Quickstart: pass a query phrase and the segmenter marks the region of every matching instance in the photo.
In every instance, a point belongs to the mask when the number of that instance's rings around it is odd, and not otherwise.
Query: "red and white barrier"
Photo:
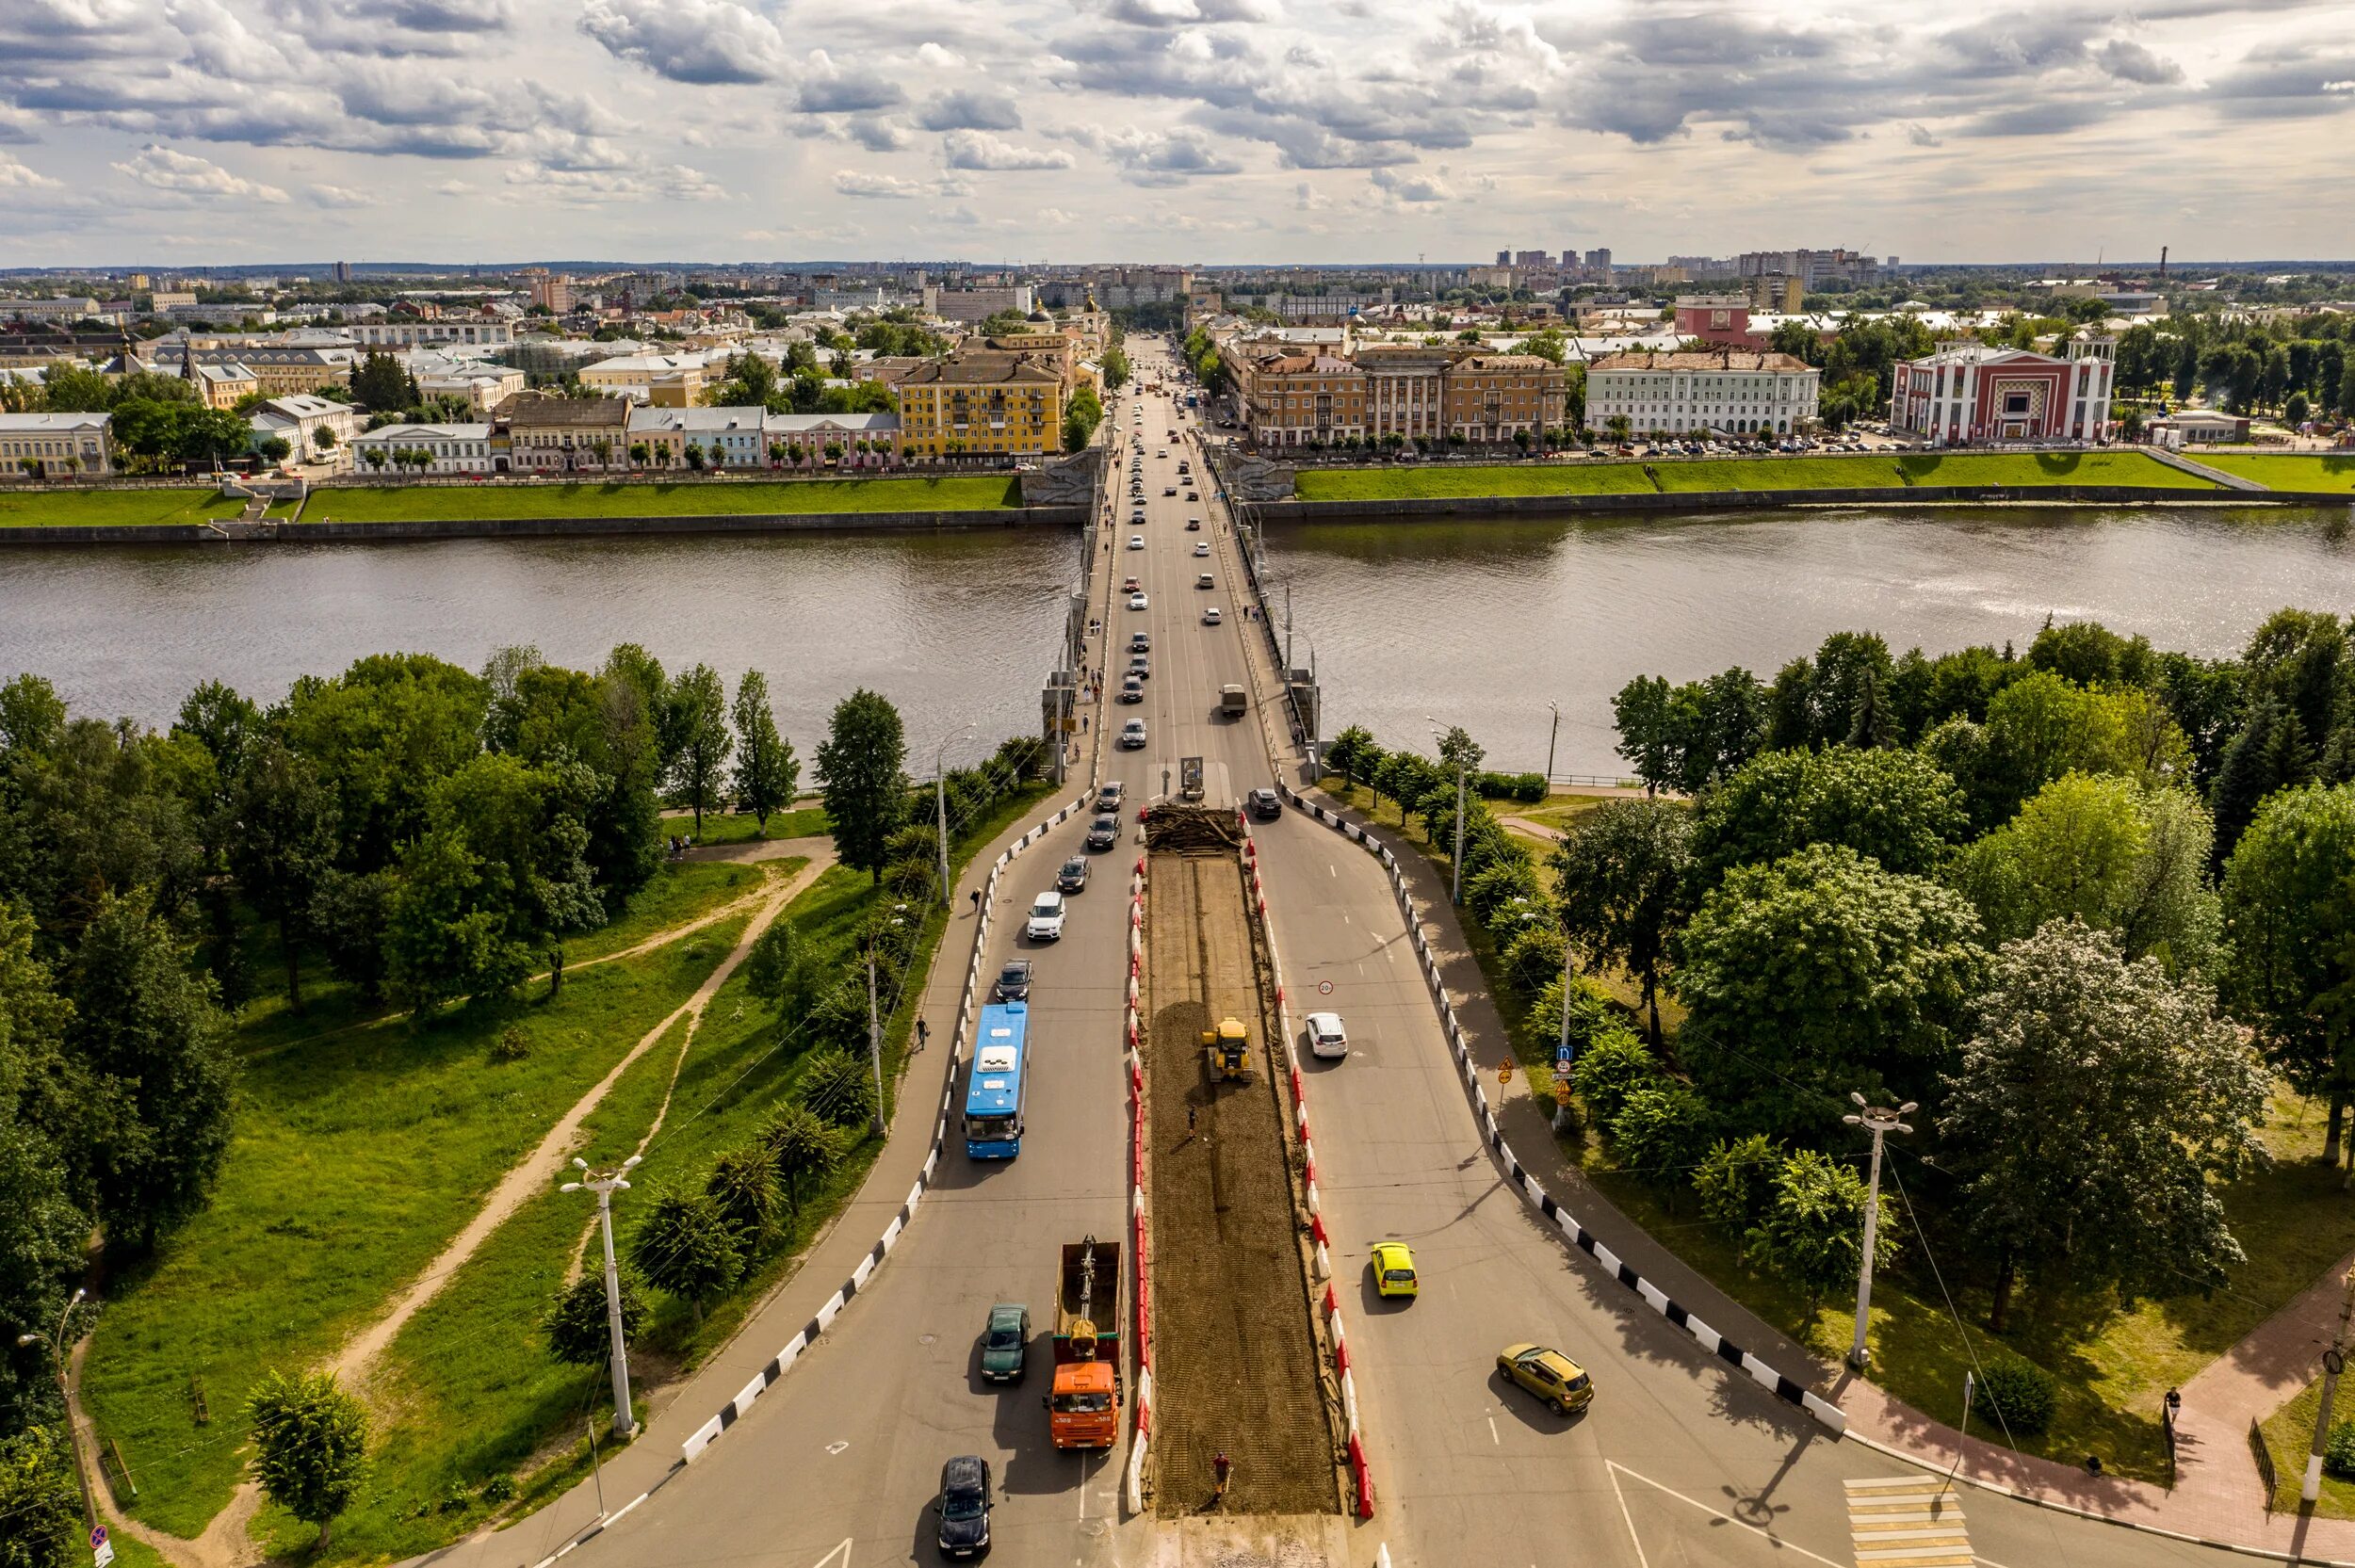
[[[1143,1511],[1143,1472],[1150,1443],[1153,1395],[1151,1314],[1148,1220],[1145,1194],[1145,1131],[1138,1003],[1138,989],[1142,952],[1145,861],[1140,856],[1132,875],[1129,977],[1124,1015],[1124,1047],[1129,1070],[1131,1133],[1131,1252],[1133,1260],[1137,1368],[1137,1384],[1134,1399],[1134,1435],[1125,1479],[1126,1501],[1131,1514]]]

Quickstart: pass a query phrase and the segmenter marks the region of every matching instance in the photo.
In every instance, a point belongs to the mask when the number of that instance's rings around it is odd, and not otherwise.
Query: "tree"
[[[1785,1158],[1772,1176],[1772,1199],[1762,1218],[1746,1236],[1745,1255],[1788,1281],[1804,1294],[1811,1321],[1826,1301],[1857,1286],[1862,1260],[1862,1223],[1869,1194],[1855,1170],[1815,1150],[1802,1148]],[[1884,1214],[1876,1229],[1875,1267],[1883,1269],[1893,1263],[1900,1251],[1899,1228]]]
[[[1609,1125],[1617,1160],[1624,1169],[1674,1189],[1702,1159],[1709,1143],[1710,1108],[1690,1087],[1665,1077],[1631,1092]]]
[[[743,1269],[742,1237],[713,1199],[706,1193],[669,1190],[657,1193],[633,1240],[631,1257],[640,1274],[658,1288],[688,1301],[696,1326],[701,1327],[705,1301],[734,1284]]]
[[[474,993],[512,989],[529,972],[528,949],[503,940],[500,913],[483,903],[480,858],[469,849],[462,833],[445,829],[420,836],[403,854],[398,876],[385,902],[382,945],[388,987],[420,1021],[429,1021],[441,1003]]]
[[[1639,979],[1654,1049],[1663,1043],[1658,1000],[1660,970],[1670,937],[1691,913],[1688,896],[1694,865],[1692,813],[1684,805],[1650,799],[1609,801],[1575,819],[1555,852],[1560,922],[1570,944],[1588,966],[1614,962]]]
[[[2324,1159],[2337,1160],[2349,1089],[2355,1086],[2355,890],[2348,878],[2355,862],[2355,784],[2307,786],[2276,794],[2263,804],[2226,865],[2221,895],[2230,956],[2223,989],[2234,1014],[2250,1025],[2269,1059],[2302,1093],[2328,1096],[2330,1107]]]
[[[753,812],[764,835],[768,816],[791,801],[798,783],[799,763],[789,743],[778,734],[763,672],[748,670],[739,681],[733,710],[736,743],[735,790],[740,806]]]
[[[267,463],[274,464],[282,462],[291,456],[293,448],[284,437],[269,436],[257,440],[253,445],[253,451]]]
[[[770,1155],[774,1174],[789,1207],[798,1213],[804,1184],[822,1180],[836,1168],[843,1155],[840,1141],[826,1121],[803,1104],[789,1103],[779,1106],[763,1123],[758,1137]]]
[[[0,1568],[73,1568],[84,1553],[82,1539],[84,1515],[68,1437],[62,1426],[29,1425],[0,1442],[0,1519],[8,1528],[0,1536]]]
[[[2014,1278],[2023,1269],[2042,1286],[2180,1293],[2186,1284],[2212,1289],[2244,1258],[2211,1184],[2266,1157],[2256,1136],[2267,1101],[2267,1077],[2234,1024],[2215,1014],[2213,994],[2202,982],[2171,980],[2153,960],[2128,961],[2114,936],[2063,917],[2000,949],[1939,1116],[1942,1167],[1961,1180],[1959,1211],[1976,1244],[1997,1262],[1989,1326],[2001,1332]]]
[[[1818,843],[1765,866],[1738,866],[1708,894],[1670,948],[1678,968],[1674,988],[1690,1011],[1678,1038],[1681,1054],[1703,1091],[1720,1107],[1742,1107],[1737,1119],[1746,1129],[1819,1137],[1853,1091],[1918,1099],[1928,1091],[1983,969],[1978,919],[1961,896],[1925,879],[1891,872],[1847,847]]]
[[[554,1296],[541,1324],[552,1358],[565,1365],[604,1367],[610,1358],[611,1341],[609,1301],[602,1269],[587,1270]],[[638,1338],[647,1308],[634,1274],[625,1269],[618,1271],[617,1281],[625,1346]]]
[[[107,1123],[94,1152],[97,1214],[111,1236],[151,1246],[159,1233],[197,1210],[210,1188],[227,1147],[236,1069],[226,1044],[227,1022],[216,1005],[211,979],[190,972],[190,950],[154,912],[144,889],[122,896],[104,894],[66,971],[66,994],[73,1008],[63,1033],[69,1055],[98,1078],[92,1094]]]
[[[1699,865],[1713,879],[1734,865],[1769,863],[1811,844],[1842,844],[1894,871],[1924,875],[1939,865],[1966,830],[1961,799],[1954,782],[1928,758],[1914,752],[1833,746],[1822,751],[1766,752],[1742,767],[1702,800],[1693,849]]]
[[[358,1400],[340,1389],[332,1374],[318,1373],[290,1379],[273,1368],[252,1391],[246,1403],[255,1450],[254,1472],[265,1495],[298,1519],[319,1527],[315,1550],[326,1546],[333,1521],[356,1497],[366,1465],[367,1416]]]
[[[352,368],[349,379],[352,400],[373,412],[398,412],[414,407],[419,400],[419,390],[413,377],[394,355],[380,351],[370,351]]]
[[[676,677],[669,688],[669,702],[675,718],[678,741],[669,776],[673,802],[692,808],[697,837],[701,835],[705,812],[718,806],[724,765],[734,744],[727,728],[727,704],[724,685],[710,665],[699,664]]]
[[[1704,1219],[1738,1243],[1767,1217],[1775,1197],[1774,1180],[1785,1157],[1782,1146],[1756,1133],[1714,1143],[1694,1170],[1692,1183],[1699,1199]]]
[[[816,758],[827,814],[842,865],[868,871],[879,886],[891,833],[906,818],[910,797],[904,771],[906,747],[901,719],[896,707],[884,696],[862,687],[838,703]]]
[[[1640,675],[1630,681],[1613,699],[1614,718],[1619,738],[1616,751],[1631,764],[1650,793],[1676,783],[1678,772],[1670,725],[1672,687],[1664,677]]]
[[[756,1138],[721,1154],[706,1178],[705,1192],[718,1204],[723,1215],[751,1247],[769,1240],[776,1230],[782,1196],[774,1156],[765,1142]]]
[[[316,765],[271,737],[261,742],[236,778],[231,807],[236,830],[228,844],[230,865],[249,902],[278,928],[290,1009],[301,1011],[300,959],[314,904],[339,849],[335,796],[322,783]]]

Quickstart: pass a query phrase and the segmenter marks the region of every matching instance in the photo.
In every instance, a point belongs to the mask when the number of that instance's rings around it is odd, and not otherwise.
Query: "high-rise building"
[[[1549,252],[1541,249],[1516,251],[1511,264],[1523,267],[1549,268],[1553,266],[1553,259]]]
[[[1508,250],[1500,250],[1497,253],[1495,265],[1499,267],[1510,267],[1513,263],[1512,252]]]
[[[348,283],[351,277],[350,263],[339,260],[333,264],[333,275],[336,282]]]
[[[1610,248],[1589,249],[1584,255],[1584,265],[1587,269],[1600,275],[1599,281],[1609,283],[1613,263],[1613,256]]]

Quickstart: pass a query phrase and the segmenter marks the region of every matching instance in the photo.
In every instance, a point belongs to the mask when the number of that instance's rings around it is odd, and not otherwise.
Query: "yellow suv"
[[[1510,1381],[1535,1395],[1560,1415],[1584,1408],[1591,1401],[1593,1391],[1590,1378],[1576,1363],[1555,1350],[1527,1342],[1506,1347],[1497,1357],[1497,1366]]]
[[[1410,1249],[1404,1242],[1387,1241],[1376,1244],[1372,1250],[1371,1258],[1378,1295],[1384,1298],[1399,1297],[1413,1298],[1419,1294],[1419,1280]]]

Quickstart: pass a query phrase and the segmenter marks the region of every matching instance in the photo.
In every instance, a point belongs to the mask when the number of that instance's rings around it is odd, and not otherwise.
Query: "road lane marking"
[[[1501,1437],[1492,1415],[1487,1418],[1487,1423],[1491,1435],[1493,1445],[1501,1446]]]
[[[1735,1526],[1765,1539],[1778,1548],[1791,1551],[1828,1568],[1848,1568],[1846,1565],[1810,1550],[1782,1535],[1722,1511],[1614,1461],[1606,1460],[1607,1470],[1612,1474],[1615,1491],[1618,1490],[1617,1476],[1623,1474],[1719,1521]],[[1623,1514],[1628,1512],[1623,1492],[1620,1498]],[[1645,1557],[1639,1541],[1636,1549],[1640,1560]],[[1633,1532],[1632,1514],[1628,1514],[1631,1536]],[[1890,1568],[1876,1563],[1876,1568]]]
[[[853,1538],[845,1538],[839,1544],[815,1564],[813,1568],[828,1568],[839,1561],[844,1568],[848,1568],[852,1560]]]
[[[1860,1568],[1970,1568],[1974,1560],[1964,1522],[1959,1492],[1946,1477],[1931,1474],[1853,1479],[1843,1481],[1855,1560]]]
[[[1616,1464],[1606,1461],[1608,1474],[1633,1547],[1640,1568],[1649,1568],[1648,1558],[1643,1547],[1623,1491],[1619,1486]]]

